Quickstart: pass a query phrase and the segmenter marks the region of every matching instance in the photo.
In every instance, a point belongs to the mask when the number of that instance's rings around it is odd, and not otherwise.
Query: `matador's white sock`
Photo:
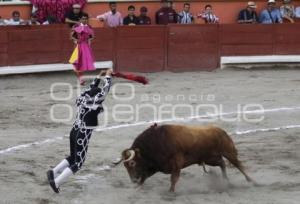
[[[54,168],[53,169],[54,178],[56,178],[59,174],[60,173],[66,168],[70,166],[69,162],[65,159],[64,159]]]
[[[72,170],[68,167],[66,168],[65,168],[61,174],[56,178],[55,178],[54,182],[55,180],[55,184],[57,188],[64,182],[68,179],[67,178],[73,174]]]

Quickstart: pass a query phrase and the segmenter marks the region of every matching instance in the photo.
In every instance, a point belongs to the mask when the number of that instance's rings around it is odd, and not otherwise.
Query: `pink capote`
[[[88,71],[95,70],[94,61],[94,59],[91,47],[88,42],[89,38],[92,36],[94,36],[94,32],[90,26],[89,25],[77,24],[73,29],[75,32],[77,36],[78,40],[78,46],[79,52],[77,61],[73,64],[78,71]]]

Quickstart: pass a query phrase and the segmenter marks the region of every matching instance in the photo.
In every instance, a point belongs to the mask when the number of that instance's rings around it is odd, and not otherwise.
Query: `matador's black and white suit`
[[[81,94],[76,100],[77,112],[76,119],[73,125],[73,127],[70,133],[70,155],[65,159],[60,162],[56,167],[46,173],[51,187],[57,194],[59,191],[59,187],[64,180],[71,175],[75,173],[80,169],[84,162],[87,154],[88,146],[91,135],[94,128],[98,125],[98,121],[97,117],[103,110],[102,104],[110,89],[112,81],[110,76],[105,76],[103,83],[104,83],[102,87],[99,87],[101,80],[100,78],[96,78],[91,84],[89,88],[81,93]]]

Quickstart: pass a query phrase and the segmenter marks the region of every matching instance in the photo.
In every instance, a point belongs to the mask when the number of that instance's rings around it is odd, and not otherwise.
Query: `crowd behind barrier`
[[[176,11],[171,0],[162,0],[160,9],[156,11],[154,20],[147,16],[148,9],[145,6],[141,7],[138,15],[134,5],[128,6],[128,14],[120,13],[118,10],[116,2],[109,2],[109,10],[105,13],[97,15],[96,19],[103,22],[105,26],[112,27],[123,25],[146,25],[155,24],[164,25],[173,23],[184,24],[202,23],[209,24],[214,24],[218,23],[222,20],[218,16],[214,11],[212,5],[208,4],[199,12],[195,15],[189,12],[194,3],[184,3],[183,8]],[[20,12],[16,10],[12,12],[12,15],[10,19],[2,19],[0,13],[0,25],[45,25],[59,23],[66,23],[72,26],[77,23],[82,15],[83,6],[84,6],[87,0],[74,0],[68,1],[64,4],[60,5],[49,6],[49,11],[45,10],[45,5],[36,3],[43,0],[36,0],[32,2],[35,6],[29,19],[23,20]],[[268,0],[264,9],[259,13],[256,12],[257,7],[256,3],[252,1],[245,3],[245,8],[238,12],[236,23],[254,23],[271,24],[287,22],[285,23],[294,23],[300,16],[300,7],[295,7],[291,1],[292,0],[284,0],[276,2],[275,0]],[[58,15],[55,10],[55,9],[60,11]]]

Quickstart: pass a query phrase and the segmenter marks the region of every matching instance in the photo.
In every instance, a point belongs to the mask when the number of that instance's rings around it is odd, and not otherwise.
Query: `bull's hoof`
[[[50,170],[47,172],[47,176],[49,184],[52,189],[55,193],[59,193],[59,188],[56,187],[54,179],[54,174],[52,170]]]
[[[264,186],[263,185],[256,182],[257,181],[252,180],[251,182],[253,186],[258,187]]]
[[[170,193],[175,193],[175,188],[172,188],[172,186],[169,190]]]

